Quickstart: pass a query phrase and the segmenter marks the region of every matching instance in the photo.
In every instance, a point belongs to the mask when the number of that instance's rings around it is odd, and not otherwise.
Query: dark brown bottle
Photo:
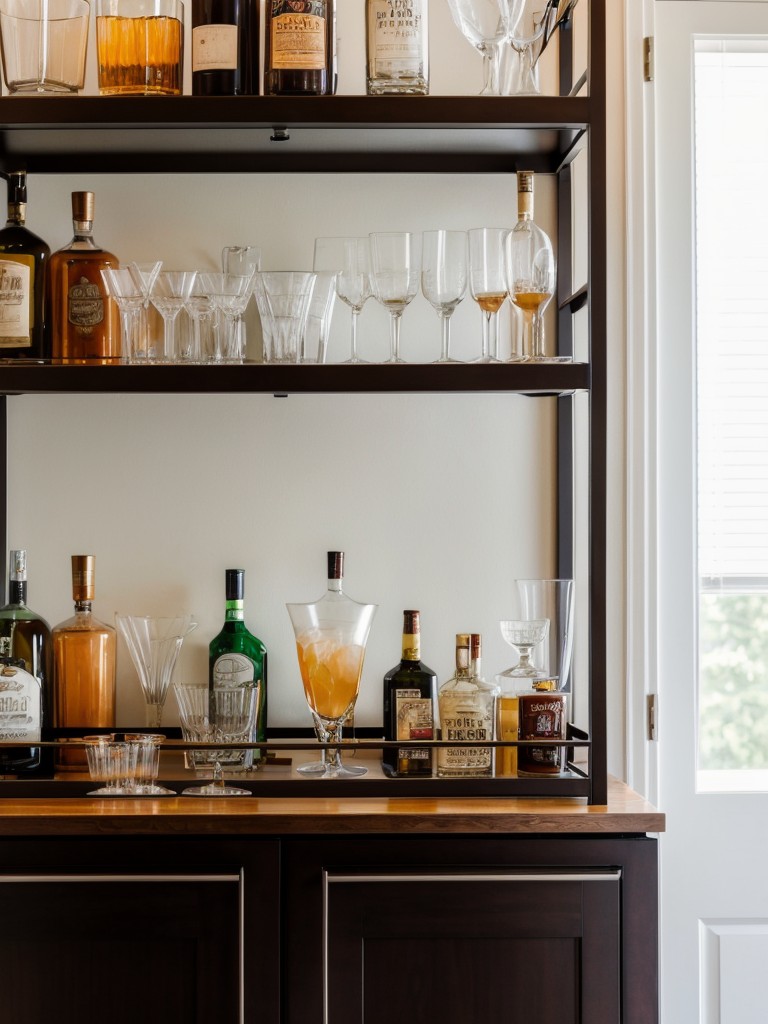
[[[258,93],[259,80],[258,65],[258,17],[259,5],[257,0],[192,0],[192,94],[202,96],[225,95],[244,95]]]
[[[332,95],[336,89],[335,62],[335,0],[267,0],[265,34],[265,94],[270,95]]]
[[[50,355],[44,336],[44,272],[50,249],[48,245],[25,227],[27,195],[26,171],[8,173],[8,219],[5,227],[0,232],[0,358],[42,359]]]
[[[435,740],[435,719],[437,680],[436,674],[420,660],[420,613],[416,610],[404,610],[402,661],[385,675],[383,685],[384,739],[402,741],[402,746],[385,748],[382,754],[382,770],[389,776],[422,775],[432,775],[432,752],[428,747],[410,746],[407,741]]]

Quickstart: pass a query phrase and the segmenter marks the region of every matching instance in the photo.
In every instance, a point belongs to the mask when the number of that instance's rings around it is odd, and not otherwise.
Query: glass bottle
[[[542,314],[555,293],[555,262],[552,243],[548,236],[534,221],[534,173],[529,171],[519,171],[517,175],[518,203],[518,221],[505,240],[507,285],[510,299],[523,318],[523,357],[536,361],[568,361],[571,357],[545,356],[544,331]]]
[[[366,0],[367,88],[368,95],[395,94],[412,94],[427,95],[429,90],[428,27],[428,0]]]
[[[495,704],[497,688],[481,679],[473,679],[470,669],[471,660],[470,634],[456,634],[456,669],[454,677],[439,687],[438,700],[442,740],[466,742],[494,739]],[[493,747],[439,747],[437,755],[437,775],[443,777],[467,776],[480,777],[490,777],[493,773]]]
[[[335,58],[335,34],[336,0],[267,0],[265,29],[264,90],[266,95],[332,95],[336,90]]]
[[[52,640],[49,625],[41,616],[27,607],[27,566],[25,550],[12,550],[10,554],[8,603],[0,609],[0,657],[14,663],[13,667],[22,667],[36,682],[25,681],[26,691],[17,690],[18,674],[13,682],[5,686],[0,677],[0,738],[10,738],[9,733],[14,730],[13,719],[4,716],[23,713],[26,723],[24,728],[29,739],[47,740],[52,738]],[[0,770],[4,773],[21,774],[25,776],[50,776],[53,772],[53,749],[44,747],[28,747],[15,750],[0,750]]]
[[[266,741],[267,713],[267,651],[265,645],[247,629],[244,619],[244,569],[226,569],[225,574],[225,619],[221,630],[209,645],[209,689],[226,689],[256,682],[260,683],[257,715],[251,742]],[[261,757],[259,750],[245,751],[232,751],[233,766],[246,768]]]
[[[114,255],[98,246],[93,238],[94,192],[72,192],[72,207],[74,235],[69,244],[52,255],[49,262],[46,323],[51,339],[51,354],[53,358],[69,362],[97,361],[112,362],[120,358],[120,328],[118,306],[108,296],[100,272],[102,268],[119,268],[119,261]]]
[[[383,684],[384,735],[385,740],[433,740],[435,736],[435,718],[437,679],[436,673],[420,660],[420,614],[418,610],[404,610],[403,616],[402,658],[399,664],[385,674]],[[429,748],[404,746],[396,748],[385,748],[382,753],[382,768],[388,776],[415,775],[432,775],[432,752]]]
[[[258,17],[259,7],[258,0],[192,0],[192,95],[242,95],[258,93],[259,78],[258,73],[259,44]]]
[[[50,355],[46,345],[44,326],[44,296],[46,263],[50,254],[49,245],[25,227],[27,195],[26,171],[8,173],[8,218],[5,226],[0,232],[0,359],[10,358],[43,359]]]
[[[52,632],[54,659],[54,725],[59,729],[101,730],[115,728],[116,630],[92,616],[92,607],[95,591],[95,555],[72,555],[72,590],[75,609],[74,616],[55,626]],[[84,750],[58,747],[55,766],[63,770],[81,770],[86,763]]]

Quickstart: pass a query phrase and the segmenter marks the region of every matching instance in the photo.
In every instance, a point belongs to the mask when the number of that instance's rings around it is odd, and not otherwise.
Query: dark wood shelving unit
[[[573,393],[589,395],[589,724],[590,749],[588,779],[551,787],[561,797],[575,789],[597,805],[607,801],[606,684],[606,458],[607,418],[605,22],[606,0],[589,0],[589,70],[584,88],[570,96],[572,55],[563,32],[560,74],[562,97],[387,97],[345,96],[306,98],[272,97],[9,97],[0,99],[0,168],[24,168],[33,174],[90,173],[458,172],[470,174],[509,173],[525,168],[558,176],[560,278],[558,342],[562,354],[573,351],[571,315],[585,305],[589,318],[589,361],[560,364],[303,366],[247,365],[87,366],[0,362],[0,537],[6,538],[6,396],[25,394],[135,393],[262,393],[266,394],[480,392],[556,397],[558,404],[558,573],[565,578],[573,575]],[[561,280],[570,270],[571,160],[584,150],[589,162],[588,284]],[[535,781],[520,779],[503,788],[519,796],[540,793]],[[450,796],[450,781],[440,780],[441,792]]]

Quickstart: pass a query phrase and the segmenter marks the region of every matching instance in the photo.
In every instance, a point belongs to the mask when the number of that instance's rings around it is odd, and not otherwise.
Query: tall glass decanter
[[[321,742],[331,742],[340,737],[342,723],[353,710],[357,698],[368,636],[377,605],[355,602],[343,592],[343,551],[328,552],[328,590],[319,600],[306,604],[288,603],[287,607],[295,634],[299,665],[305,694]],[[299,767],[302,774],[328,778],[362,776],[368,771],[364,766],[342,764],[340,747],[331,748],[321,762]]]

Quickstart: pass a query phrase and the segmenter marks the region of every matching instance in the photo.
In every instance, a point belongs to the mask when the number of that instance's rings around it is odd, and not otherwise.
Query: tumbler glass
[[[254,292],[261,320],[264,342],[264,361],[271,363],[295,363],[299,361],[301,341],[305,330],[309,307],[317,275],[311,272],[288,271],[256,272]]]
[[[59,93],[75,93],[83,89],[90,8],[87,0],[3,0],[0,4],[0,46],[5,83],[10,94]]]
[[[180,95],[182,90],[183,23],[184,17],[182,0],[97,0],[97,20],[96,18],[99,92],[103,95]]]

